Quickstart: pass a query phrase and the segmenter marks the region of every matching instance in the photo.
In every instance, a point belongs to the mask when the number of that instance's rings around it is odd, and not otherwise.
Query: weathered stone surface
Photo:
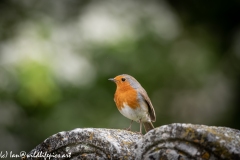
[[[111,129],[95,129],[91,128],[81,129],[77,129],[70,131],[60,132],[46,139],[46,140],[31,151],[25,159],[42,159],[47,158],[45,154],[46,153],[52,156],[52,159],[139,159],[137,160],[146,159],[179,160],[179,159],[186,160],[190,159],[203,160],[215,160],[219,159],[240,160],[240,131],[224,127],[213,127],[201,125],[185,124],[171,124],[159,127],[152,130],[146,134],[144,136],[136,133],[123,130]],[[64,158],[53,157],[55,155],[65,155]],[[38,153],[38,158],[36,157]]]
[[[181,124],[172,124],[170,125],[165,125],[150,131],[139,141],[135,147],[135,155],[136,159],[164,159],[168,160],[173,159],[206,159],[208,160],[227,159],[231,160],[236,159],[240,160],[240,131],[224,127],[211,127],[203,125]]]
[[[105,129],[91,129],[93,128],[82,129],[78,128],[71,131],[60,132],[50,137],[43,142],[34,149],[28,154],[36,157],[28,157],[27,159],[45,159],[37,156],[36,158],[37,153],[42,153],[43,157],[46,152],[50,155],[66,155],[66,158],[71,159],[133,159],[134,152],[131,146],[136,144],[134,143],[141,139],[142,135],[136,133],[123,130]],[[60,159],[54,157],[50,159]]]

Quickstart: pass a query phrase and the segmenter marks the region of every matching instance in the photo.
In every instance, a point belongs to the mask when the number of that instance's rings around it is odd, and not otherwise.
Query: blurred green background
[[[78,128],[127,128],[131,121],[122,116],[116,108],[113,98],[116,86],[106,79],[125,73],[134,76],[142,85],[146,89],[156,111],[157,121],[154,123],[155,127],[171,123],[189,123],[222,126],[240,129],[240,17],[240,1],[191,1],[187,0],[179,1],[146,1],[142,0],[134,1],[60,0],[56,1],[43,0],[39,1],[35,0],[1,0],[0,5],[0,151],[9,151],[18,152],[24,150],[28,152],[48,137],[58,132]],[[133,130],[139,131],[139,124],[134,123]]]

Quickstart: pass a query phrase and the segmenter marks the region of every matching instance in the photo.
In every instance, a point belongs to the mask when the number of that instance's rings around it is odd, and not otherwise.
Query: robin
[[[132,120],[131,121],[130,125],[127,129],[127,130],[131,130],[131,126],[133,121],[140,123],[140,133],[142,133],[142,122],[143,124],[146,132],[154,128],[152,122],[155,122],[156,120],[155,112],[152,103],[145,90],[135,78],[131,76],[126,74],[122,74],[117,76],[114,78],[107,79],[116,83],[117,88],[114,96],[114,100],[118,109],[122,115]]]

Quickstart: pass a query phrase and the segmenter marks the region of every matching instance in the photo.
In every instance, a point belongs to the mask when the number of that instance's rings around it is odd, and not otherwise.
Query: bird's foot
[[[142,135],[144,135],[140,132],[136,131],[135,133]]]
[[[125,128],[125,130],[130,131],[131,131],[131,127],[127,127],[129,128]]]

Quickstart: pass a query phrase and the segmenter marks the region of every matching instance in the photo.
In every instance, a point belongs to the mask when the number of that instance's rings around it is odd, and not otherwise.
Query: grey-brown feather
[[[148,107],[149,115],[152,122],[155,122],[156,120],[155,111],[152,104],[150,99],[147,95],[147,94],[148,93],[144,94],[140,92],[140,94],[144,97],[146,104],[147,102]],[[146,92],[145,89],[144,91]]]
[[[155,128],[154,127],[152,123],[150,122],[143,122],[143,123],[146,133],[151,130]]]
[[[151,121],[154,122],[156,121],[156,118],[155,111],[151,102],[150,98],[149,98],[147,93],[143,87],[140,87],[136,90],[138,90],[138,93],[142,96],[140,97],[144,97],[143,98],[147,104],[148,106],[148,110]]]

